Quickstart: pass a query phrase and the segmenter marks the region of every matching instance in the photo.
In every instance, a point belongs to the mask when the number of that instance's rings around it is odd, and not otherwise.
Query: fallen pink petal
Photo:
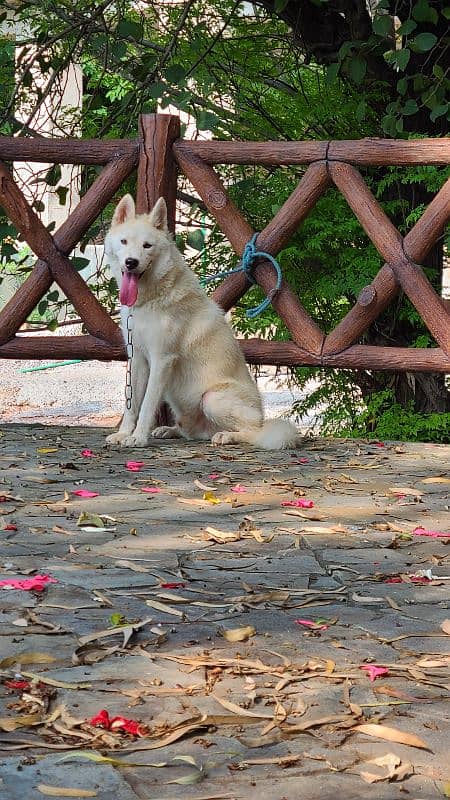
[[[12,523],[7,523],[9,524],[5,524],[1,529],[1,530],[10,531],[17,531],[18,529],[16,524]]]
[[[145,462],[139,461],[128,461],[125,466],[128,471],[137,472],[141,470],[145,465]]]
[[[413,535],[421,536],[425,536],[435,538],[450,538],[450,532],[444,533],[446,532],[434,531],[425,529],[421,527],[418,527],[413,530]]]
[[[89,449],[85,449],[81,451],[81,455],[86,458],[90,458],[95,457],[95,453],[91,450]]]
[[[58,583],[58,580],[47,575],[37,575],[30,578],[24,579],[8,579],[0,581],[0,587],[4,587],[28,591],[32,590],[39,591],[43,591],[48,583]]]
[[[141,487],[141,489],[140,490],[145,493],[154,494],[159,493],[162,491],[161,488],[157,487]]]
[[[371,682],[375,681],[377,677],[381,677],[384,676],[389,675],[389,670],[385,667],[373,665],[360,665],[360,669],[367,673]]]
[[[218,473],[212,473],[207,476],[209,480],[215,480],[219,478],[220,476],[220,474]]]
[[[172,583],[162,583],[161,582],[160,587],[164,589],[174,589],[183,588],[187,585],[183,582],[174,582]]]
[[[314,501],[300,498],[295,500],[283,501],[280,506],[287,507],[310,508],[314,507]]]
[[[317,630],[328,630],[328,625],[324,623],[317,623],[312,620],[304,619],[296,619],[295,622],[296,624],[311,628]]]
[[[99,496],[99,492],[93,492],[88,490],[82,489],[78,490],[76,490],[71,493],[75,495],[84,498],[91,498]]]
[[[248,490],[245,487],[238,484],[237,485],[231,488],[231,491],[235,493],[244,493]]]

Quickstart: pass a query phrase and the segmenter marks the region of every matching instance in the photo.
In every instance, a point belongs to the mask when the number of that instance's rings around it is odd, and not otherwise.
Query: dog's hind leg
[[[202,405],[205,416],[213,423],[216,430],[212,438],[212,444],[238,443],[236,442],[250,443],[254,441],[255,435],[261,428],[263,424],[263,414],[259,395],[256,393],[248,398],[242,396],[241,387],[232,384],[226,387],[206,392],[203,397]]]

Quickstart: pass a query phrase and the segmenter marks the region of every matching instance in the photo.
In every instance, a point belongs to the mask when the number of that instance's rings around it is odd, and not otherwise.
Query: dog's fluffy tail
[[[269,450],[286,449],[295,447],[300,443],[301,437],[299,432],[293,423],[280,418],[266,420],[263,424],[262,427],[250,433],[249,440],[254,446]]]

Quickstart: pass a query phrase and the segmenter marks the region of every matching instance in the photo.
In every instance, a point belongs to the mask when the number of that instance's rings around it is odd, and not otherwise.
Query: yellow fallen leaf
[[[17,655],[6,657],[0,661],[0,669],[6,669],[18,663],[22,665],[37,663],[42,664],[55,662],[57,659],[53,656],[47,653],[33,652],[26,653],[18,653]]]
[[[58,448],[54,447],[40,447],[42,448],[37,448],[37,452],[41,454],[46,454],[53,453],[58,451]]]
[[[89,790],[69,787],[61,787],[51,786],[43,784],[39,784],[36,789],[42,794],[47,796],[58,797],[89,798],[98,796],[97,792],[93,790]]]
[[[360,724],[351,729],[357,732],[385,740],[394,742],[426,750],[431,750],[431,748],[422,740],[414,734],[406,733],[397,729],[382,725],[371,723]]]
[[[213,491],[205,491],[203,495],[203,500],[204,500],[211,504],[220,504],[221,501],[214,495]]]
[[[241,627],[233,629],[222,630],[221,633],[224,638],[229,642],[234,643],[248,640],[248,639],[256,634],[256,631],[254,627],[249,625],[250,626]]]

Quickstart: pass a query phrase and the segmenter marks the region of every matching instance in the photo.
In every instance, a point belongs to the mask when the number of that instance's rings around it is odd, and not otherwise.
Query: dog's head
[[[110,229],[105,239],[105,250],[112,273],[116,279],[120,290],[120,302],[124,305],[131,306],[135,304],[138,296],[139,281],[143,278],[145,273],[152,272],[161,254],[166,251],[169,240],[169,233],[167,223],[167,208],[164,198],[159,198],[150,214],[136,215],[134,200],[128,193],[120,201],[114,213]]]

